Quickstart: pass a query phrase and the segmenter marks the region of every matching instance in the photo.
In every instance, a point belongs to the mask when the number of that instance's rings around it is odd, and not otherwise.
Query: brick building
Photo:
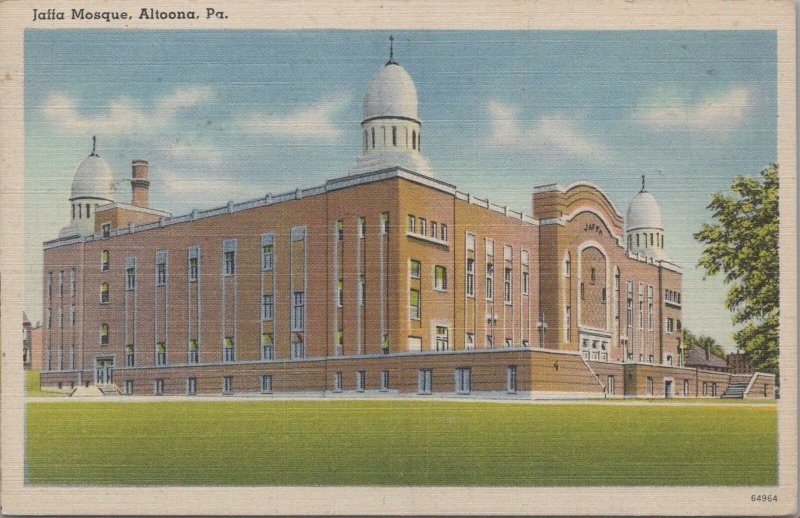
[[[423,154],[415,84],[405,70],[391,59],[368,84],[361,127],[362,151],[348,174],[312,187],[178,216],[148,206],[148,162],[133,160],[131,203],[114,202],[111,170],[95,150],[78,166],[72,188],[70,222],[55,240],[44,243],[45,367],[43,385],[112,384],[129,394],[427,394],[524,398],[539,397],[627,395],[696,396],[703,379],[720,375],[680,366],[681,269],[668,261],[658,204],[643,184],[624,217],[599,188],[586,182],[535,188],[532,217],[457,190],[455,186],[437,179]],[[713,381],[725,386],[731,376]]]

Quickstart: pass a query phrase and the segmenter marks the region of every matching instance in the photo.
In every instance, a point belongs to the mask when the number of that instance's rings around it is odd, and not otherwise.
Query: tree
[[[683,363],[685,365],[689,358],[689,351],[692,346],[697,346],[723,359],[726,359],[727,353],[717,341],[712,337],[704,335],[694,335],[691,331],[684,327],[682,333],[682,343],[684,348],[683,353]]]
[[[748,359],[756,369],[777,374],[778,367],[779,273],[778,250],[778,165],[772,164],[755,177],[736,176],[731,187],[732,194],[714,193],[708,208],[713,211],[714,224],[703,224],[701,230],[693,236],[705,246],[698,264],[704,268],[708,277],[724,273],[724,282],[729,285],[725,305],[732,313],[733,323],[739,327],[734,336],[737,346],[744,351]]]

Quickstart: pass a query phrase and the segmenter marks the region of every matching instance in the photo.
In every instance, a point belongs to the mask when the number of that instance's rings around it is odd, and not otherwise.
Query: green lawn
[[[48,397],[62,397],[66,395],[64,392],[44,391],[40,390],[40,371],[36,370],[25,370],[26,382],[26,395],[31,397],[35,396],[37,397],[41,396]]]
[[[335,400],[331,401],[263,401],[195,402],[78,403],[36,402],[27,404],[27,482],[39,484],[194,485],[454,485],[485,486],[714,485],[773,485],[777,483],[776,410],[774,406],[716,406],[557,404],[548,405],[422,401]]]

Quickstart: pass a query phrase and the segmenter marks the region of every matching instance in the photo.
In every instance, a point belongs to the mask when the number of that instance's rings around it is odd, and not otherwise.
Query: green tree
[[[723,359],[726,359],[727,353],[717,341],[712,337],[704,335],[694,335],[691,331],[684,327],[682,334],[682,343],[684,347],[683,354],[684,365],[688,359],[690,346],[696,346],[705,350],[708,349],[710,353],[715,355]]]
[[[773,164],[760,172],[760,177],[736,176],[731,187],[732,194],[715,193],[708,208],[713,211],[714,224],[705,224],[693,237],[706,246],[699,261],[708,276],[724,273],[724,282],[729,285],[725,306],[731,311],[734,324],[739,326],[734,336],[737,346],[745,352],[749,360],[756,369],[777,374],[778,367],[779,273],[778,250],[778,166]]]

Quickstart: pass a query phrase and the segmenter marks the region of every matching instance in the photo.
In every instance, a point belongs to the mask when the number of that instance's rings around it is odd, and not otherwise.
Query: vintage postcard
[[[796,181],[795,6],[790,0],[736,2],[304,2],[0,2],[0,102],[2,333],[2,513],[10,514],[716,515],[775,516],[797,513]]]

